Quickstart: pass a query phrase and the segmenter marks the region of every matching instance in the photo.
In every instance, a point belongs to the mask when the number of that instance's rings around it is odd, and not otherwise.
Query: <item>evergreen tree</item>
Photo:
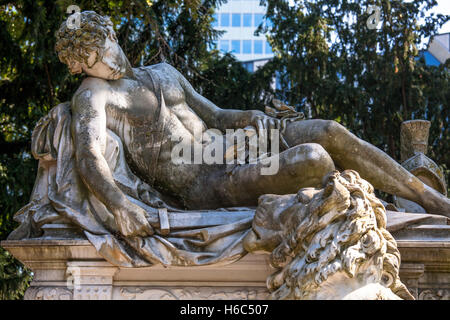
[[[54,50],[55,34],[63,20],[69,16],[65,10],[75,2],[68,0],[42,0],[38,1],[23,0],[19,1],[0,1],[0,159],[0,240],[4,239],[17,225],[13,220],[13,214],[28,202],[36,175],[37,161],[30,155],[31,133],[37,121],[60,102],[68,101],[82,81],[83,75],[71,76],[65,65],[60,62]],[[121,46],[134,67],[153,64],[165,61],[171,64],[186,76],[196,89],[221,106],[228,107],[251,106],[260,95],[248,95],[248,98],[238,99],[242,88],[250,86],[249,73],[230,55],[223,56],[216,50],[209,50],[219,34],[211,25],[214,8],[221,4],[223,0],[160,0],[86,1],[76,1],[82,11],[93,10],[100,14],[111,16]],[[19,263],[2,250],[0,254],[0,298],[14,298],[20,296],[30,276]]]
[[[419,46],[425,38],[433,36],[439,27],[449,20],[449,16],[426,14],[426,10],[430,9],[437,4],[435,0],[419,0],[406,2],[401,0],[312,0],[296,1],[291,5],[289,0],[264,0],[267,7],[266,19],[271,19],[271,26],[262,27],[258,30],[268,32],[268,37],[276,56],[273,62],[280,72],[281,90],[276,94],[291,104],[304,108],[306,101],[310,106],[314,118],[332,119],[341,123],[358,136],[382,149],[399,161],[400,125],[402,121],[413,119],[426,119],[431,121],[430,142],[430,153],[436,162],[450,168],[448,119],[449,121],[449,62],[439,67],[427,66],[419,56]],[[368,27],[372,13],[367,11],[371,5],[380,9],[380,22],[378,30]],[[417,23],[422,18],[423,24]]]
[[[251,75],[230,54],[222,55],[216,50],[209,50],[220,33],[211,27],[213,10],[224,0],[154,0],[89,1],[83,0],[75,3],[83,10],[92,10],[112,18],[121,46],[134,67],[166,61],[182,72],[199,92],[222,108],[262,109],[274,95],[291,105],[303,108],[309,104],[314,118],[333,119],[343,124],[357,135],[386,151],[399,160],[399,135],[400,123],[405,120],[423,118],[431,121],[430,144],[431,158],[450,169],[448,121],[450,97],[448,63],[438,67],[426,66],[423,60],[418,58],[418,46],[423,39],[436,33],[437,28],[448,20],[448,16],[424,16],[424,10],[437,5],[435,0],[419,0],[407,3],[399,0],[337,0],[295,1],[291,7],[288,0],[261,0],[267,7],[267,17],[272,23],[259,29],[268,32],[268,38],[275,52],[275,58]],[[30,154],[31,133],[36,122],[58,103],[69,100],[85,76],[70,76],[65,65],[60,63],[53,49],[55,42],[54,33],[68,16],[65,9],[74,2],[69,0],[0,1],[0,240],[4,239],[17,226],[12,219],[14,213],[28,202],[36,174],[37,162]],[[22,295],[32,274],[4,251],[0,249],[0,299],[15,299]],[[368,5],[375,5],[381,9],[381,28],[373,29],[367,28]],[[270,88],[276,73],[282,86],[277,91]],[[418,27],[416,22],[422,17],[426,22]]]

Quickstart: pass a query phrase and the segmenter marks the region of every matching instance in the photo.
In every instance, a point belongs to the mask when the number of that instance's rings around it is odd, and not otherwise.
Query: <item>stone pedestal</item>
[[[160,265],[143,268],[118,268],[105,261],[87,240],[23,240],[19,241],[4,241],[0,244],[34,272],[34,279],[26,293],[25,299],[74,299],[111,299],[115,300],[134,299],[267,299],[268,295],[265,282],[267,277],[274,271],[269,267],[267,255],[257,255],[249,254],[236,263],[220,266],[216,265],[197,267],[164,267]]]
[[[401,256],[402,263],[400,271],[400,277],[405,284],[416,299],[443,299],[450,300],[450,230],[449,219],[443,217],[439,218],[433,217],[405,227],[398,230],[390,230],[396,240]],[[426,217],[428,215],[417,215]],[[445,219],[440,221],[435,219]]]
[[[400,278],[417,300],[434,300],[439,299],[450,300],[450,242],[446,241],[402,241],[397,241],[402,260],[402,264],[400,270]]]
[[[216,265],[199,267],[164,267],[159,265],[145,268],[121,268],[113,266],[98,255],[94,247],[86,240],[24,240],[20,241],[3,241],[1,245],[34,271],[34,279],[26,293],[25,299],[74,299],[104,299],[108,300],[141,299],[268,299],[269,293],[266,288],[266,279],[274,270],[269,266],[268,255],[259,255],[249,254],[236,263],[220,266]],[[400,276],[416,299],[450,299],[450,241],[441,237],[450,229],[445,226],[440,227],[441,238],[427,239],[417,225],[393,233],[398,237],[397,243],[402,257]]]

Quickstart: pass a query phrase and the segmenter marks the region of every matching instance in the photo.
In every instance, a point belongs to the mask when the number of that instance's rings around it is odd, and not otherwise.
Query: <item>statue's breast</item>
[[[147,123],[152,121],[154,115],[158,108],[158,100],[155,93],[143,83],[137,81],[126,79],[123,79],[116,81],[111,86],[112,90],[109,100],[108,107],[112,113],[125,114],[130,122]]]

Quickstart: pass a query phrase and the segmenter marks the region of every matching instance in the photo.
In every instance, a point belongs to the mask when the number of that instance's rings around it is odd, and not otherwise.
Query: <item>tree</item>
[[[343,124],[360,137],[376,145],[398,159],[400,121],[417,118],[426,118],[432,122],[430,135],[431,157],[449,167],[448,101],[450,97],[448,65],[430,68],[418,56],[417,46],[423,38],[432,35],[449,17],[426,16],[424,25],[417,27],[415,21],[424,13],[423,8],[430,8],[437,3],[433,0],[419,0],[407,3],[397,0],[367,0],[357,1],[339,0],[296,1],[292,7],[287,0],[262,0],[267,6],[266,18],[271,20],[271,26],[260,27],[268,32],[268,37],[276,55],[274,59],[251,75],[230,54],[222,55],[216,50],[209,50],[220,33],[211,27],[213,10],[225,0],[138,0],[92,1],[76,1],[81,10],[92,10],[111,17],[121,45],[133,66],[145,65],[166,61],[182,72],[199,92],[222,108],[261,109],[275,96],[302,109],[307,101],[315,118],[333,119]],[[0,240],[4,239],[16,226],[13,220],[13,214],[28,201],[36,174],[37,163],[30,154],[31,133],[36,122],[59,102],[69,101],[84,76],[70,76],[65,65],[59,62],[53,50],[55,42],[54,33],[68,16],[65,9],[74,2],[69,0],[9,1],[0,0],[0,186]],[[17,298],[22,294],[31,275],[20,264],[2,250],[0,254],[0,298]],[[369,4],[378,6],[381,10],[382,27],[378,30],[368,29],[366,23],[369,16],[366,10]],[[281,86],[277,91],[270,88],[275,73],[279,76]]]
[[[74,1],[42,0],[38,1],[22,0],[18,1],[0,1],[0,110],[0,186],[0,240],[4,239],[17,225],[13,220],[14,213],[27,203],[33,187],[33,182],[36,175],[37,162],[30,154],[31,133],[36,122],[52,108],[61,102],[68,101],[82,81],[83,76],[70,76],[65,65],[60,62],[54,51],[55,38],[54,33],[68,16],[66,10]],[[235,107],[245,105],[257,105],[261,95],[252,93],[240,100],[239,95],[243,87],[263,87],[262,82],[253,82],[247,71],[229,55],[221,56],[217,50],[208,50],[219,34],[211,25],[214,8],[223,0],[157,0],[84,1],[76,1],[81,10],[93,10],[100,14],[111,16],[120,44],[133,66],[147,65],[165,61],[173,65],[185,75],[195,88],[220,105],[226,107]],[[14,298],[20,296],[30,275],[19,263],[2,250],[0,254],[0,298]]]
[[[260,31],[268,32],[268,38],[275,53],[274,63],[280,72],[281,88],[276,94],[290,104],[304,108],[304,100],[311,106],[313,117],[336,120],[360,137],[384,150],[395,159],[399,159],[400,122],[412,119],[426,119],[432,122],[430,137],[431,156],[439,163],[450,169],[448,121],[449,117],[449,61],[445,66],[429,67],[420,59],[418,47],[423,39],[434,35],[439,27],[448,20],[450,16],[436,15],[427,15],[425,11],[436,5],[435,0],[421,0],[406,2],[399,0],[338,0],[295,1],[291,6],[287,0],[264,0],[267,7],[266,19],[271,19],[271,26],[260,26]],[[369,6],[374,6],[380,9],[381,24],[379,29],[370,29],[367,24],[370,17]],[[421,25],[417,24],[420,18],[425,19]]]

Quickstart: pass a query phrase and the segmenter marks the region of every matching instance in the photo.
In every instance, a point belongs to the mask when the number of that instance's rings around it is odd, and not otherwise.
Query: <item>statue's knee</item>
[[[298,162],[301,158],[302,168],[307,172],[316,174],[320,175],[325,174],[334,169],[334,165],[333,161],[327,151],[320,145],[316,143],[306,143],[298,146],[294,148],[295,155],[292,160],[294,162]]]
[[[333,160],[327,151],[319,144],[312,143],[309,144],[307,154],[305,155],[307,163],[313,168],[315,168],[321,171],[328,171],[332,166],[334,170]]]
[[[319,140],[321,145],[329,145],[327,144],[338,142],[339,137],[348,132],[346,128],[337,122],[333,120],[323,120],[323,128],[322,133]]]

